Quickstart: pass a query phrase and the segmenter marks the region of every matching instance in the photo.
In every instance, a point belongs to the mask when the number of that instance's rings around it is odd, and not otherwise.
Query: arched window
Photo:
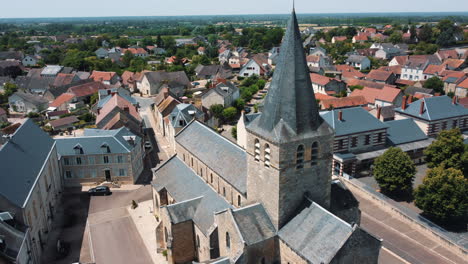
[[[226,247],[229,248],[230,248],[230,237],[229,232],[226,232]]]
[[[238,195],[238,199],[237,203],[240,208],[241,205],[241,197],[242,196]]]
[[[254,152],[255,161],[260,161],[260,156],[261,152],[260,147],[260,143],[258,139],[255,139]]]
[[[210,183],[213,183],[213,175],[214,174],[210,173]]]
[[[265,167],[270,167],[270,148],[268,144],[265,144],[264,149],[264,163]]]
[[[313,142],[311,150],[311,164],[312,166],[317,165],[318,155],[319,149],[318,142]]]
[[[301,169],[305,166],[303,164],[304,158],[304,147],[303,145],[299,145],[297,149],[296,158],[296,169]]]

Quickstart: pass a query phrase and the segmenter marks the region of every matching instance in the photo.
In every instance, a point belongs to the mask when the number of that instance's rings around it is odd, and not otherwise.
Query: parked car
[[[100,186],[93,188],[89,189],[88,194],[92,196],[93,196],[104,195],[102,196],[110,195],[111,193],[110,188],[106,186]]]
[[[144,146],[146,149],[150,149],[152,146],[151,142],[150,141],[146,141],[144,144]]]
[[[251,112],[251,108],[249,107],[245,107],[244,110],[246,114],[250,113]]]

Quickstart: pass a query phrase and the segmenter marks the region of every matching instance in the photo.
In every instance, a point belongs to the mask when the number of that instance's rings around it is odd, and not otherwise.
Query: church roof
[[[247,181],[246,152],[241,148],[220,135],[210,128],[197,121],[193,121],[177,134],[175,138],[176,142],[189,151],[192,155],[196,157],[213,171],[233,186],[241,193],[247,193]]]
[[[295,12],[293,11],[291,20],[289,22],[281,47],[281,51],[269,91],[265,99],[264,107],[261,116],[252,122],[247,128],[250,131],[261,136],[274,143],[286,142],[296,137],[305,135],[316,130],[322,125],[327,129],[327,126],[320,117],[318,113],[318,106],[316,102],[310,78],[305,55],[302,44],[301,37]]]
[[[153,187],[158,191],[165,188],[170,195],[177,203],[167,207],[172,223],[180,223],[191,219],[205,235],[209,235],[214,229],[214,213],[233,207],[228,202],[221,197],[210,187],[190,168],[176,156],[174,156],[158,168],[154,173],[155,177],[153,183]]]
[[[233,217],[246,244],[248,245],[252,245],[257,243],[268,239],[276,235],[276,230],[264,208],[261,204],[256,204],[237,209],[232,210]]]
[[[330,263],[331,261],[354,232],[354,228],[349,224],[339,218],[313,202],[308,208],[306,208],[279,231],[278,235],[284,242],[302,257],[311,263]]]

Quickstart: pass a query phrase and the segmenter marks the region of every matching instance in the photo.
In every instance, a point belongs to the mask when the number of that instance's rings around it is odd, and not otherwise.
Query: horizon
[[[176,2],[164,2],[156,0],[141,0],[138,5],[126,5],[127,1],[119,0],[103,0],[98,2],[91,0],[82,0],[78,6],[71,8],[66,2],[55,0],[43,0],[26,4],[30,7],[24,10],[25,2],[7,2],[2,4],[3,10],[9,10],[8,14],[1,15],[0,19],[28,19],[61,18],[94,18],[117,17],[167,17],[190,16],[218,16],[253,15],[278,15],[289,14],[292,9],[293,1],[269,0],[260,0],[253,3],[246,0],[238,0],[236,5],[227,7],[221,5],[215,0],[203,0],[196,2],[189,0],[180,0]],[[345,14],[381,14],[398,13],[402,14],[421,13],[463,13],[468,12],[468,1],[460,0],[452,0],[450,4],[432,0],[427,1],[419,0],[410,1],[402,0],[394,0],[390,6],[382,8],[368,0],[357,0],[350,2],[345,0],[316,4],[306,0],[295,0],[295,8],[298,15]],[[251,10],[262,10],[257,12],[248,12]],[[457,6],[458,11],[454,10],[453,6]]]

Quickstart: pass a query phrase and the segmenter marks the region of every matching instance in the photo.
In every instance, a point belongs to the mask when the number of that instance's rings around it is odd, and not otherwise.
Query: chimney
[[[453,105],[457,104],[458,99],[457,96],[454,96],[452,99],[452,104],[455,104]]]
[[[343,121],[343,114],[341,110],[338,112],[338,119],[339,121]]]
[[[100,109],[98,107],[97,112],[98,116],[100,113]]]
[[[124,106],[123,110],[126,112],[129,112],[129,107],[128,106]]]
[[[404,110],[406,109],[407,103],[407,97],[405,96],[403,96],[402,104],[401,109]]]
[[[425,101],[423,100],[422,99],[420,106],[420,113],[418,114],[422,115],[424,112]]]
[[[411,103],[413,102],[413,95],[410,95],[408,100],[410,104]]]
[[[377,109],[377,119],[379,119],[380,121],[381,113],[381,107],[378,106]]]

